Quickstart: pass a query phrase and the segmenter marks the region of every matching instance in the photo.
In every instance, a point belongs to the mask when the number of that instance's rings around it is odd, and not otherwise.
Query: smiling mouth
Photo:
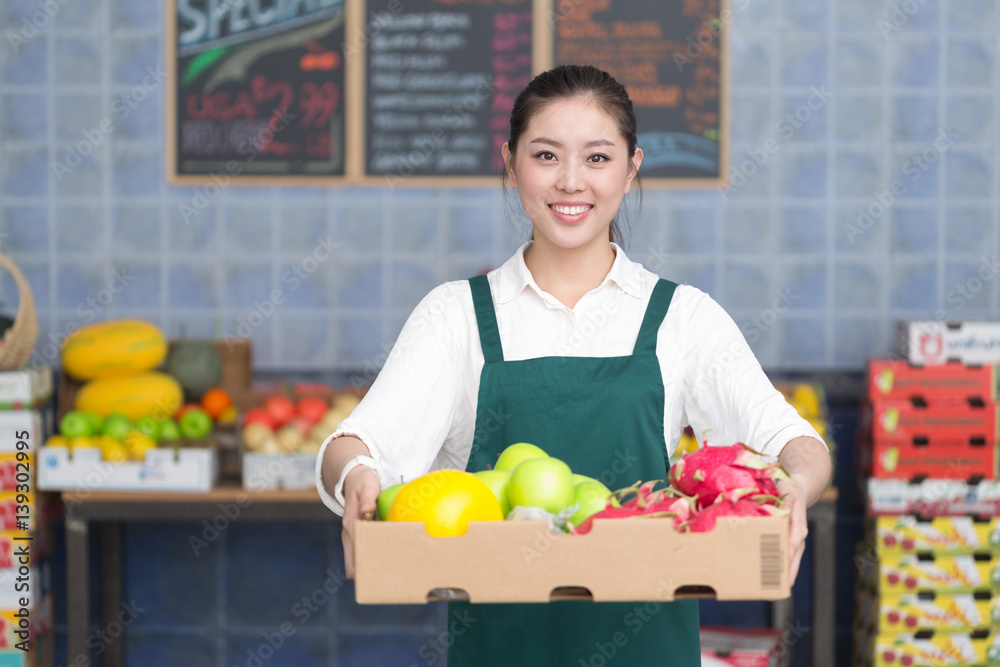
[[[579,215],[588,211],[594,207],[591,205],[563,206],[555,205],[548,206],[554,211],[563,215]]]

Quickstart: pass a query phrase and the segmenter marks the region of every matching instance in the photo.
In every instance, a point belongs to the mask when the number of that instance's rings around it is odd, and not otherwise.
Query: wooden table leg
[[[102,663],[105,667],[121,667],[123,663],[123,645],[125,628],[120,617],[123,609],[122,534],[122,524],[117,522],[107,522],[100,525],[100,565],[102,588],[102,626],[107,636],[103,639],[106,643]]]
[[[66,537],[67,614],[67,665],[81,665],[90,664],[90,653],[87,644],[90,623],[89,614],[89,602],[90,598],[89,579],[88,522],[67,516],[65,523]]]

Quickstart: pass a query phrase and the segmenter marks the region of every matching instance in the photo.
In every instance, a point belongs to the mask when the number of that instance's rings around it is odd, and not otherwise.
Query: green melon
[[[185,342],[176,344],[171,350],[168,358],[167,367],[168,373],[175,377],[188,395],[190,399],[197,400],[209,389],[218,386],[222,373],[222,360],[215,346],[209,342]]]

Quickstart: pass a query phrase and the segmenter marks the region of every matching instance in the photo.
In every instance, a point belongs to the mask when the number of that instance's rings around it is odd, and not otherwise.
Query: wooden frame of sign
[[[251,16],[249,7],[232,2],[219,17],[203,11],[205,0],[168,0],[166,10],[167,91],[166,130],[167,181],[173,185],[240,185],[490,186],[498,185],[502,168],[498,155],[513,98],[532,76],[563,62],[588,61],[611,72],[629,88],[640,123],[639,145],[644,148],[643,183],[653,187],[714,187],[724,183],[728,168],[729,106],[729,0],[688,0],[678,16],[651,18],[651,9],[664,10],[661,2],[601,0],[504,0],[495,4],[473,0],[319,0],[306,15],[278,17],[278,5]]]

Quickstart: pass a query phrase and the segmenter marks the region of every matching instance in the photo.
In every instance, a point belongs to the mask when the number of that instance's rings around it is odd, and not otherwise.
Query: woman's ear
[[[643,157],[642,149],[637,147],[631,162],[632,167],[626,181],[624,192],[626,193],[630,192],[631,185],[640,168]]]
[[[517,181],[512,162],[512,154],[510,150],[508,142],[506,142],[501,146],[501,151],[505,167],[507,171],[511,186],[516,189],[517,187]]]

